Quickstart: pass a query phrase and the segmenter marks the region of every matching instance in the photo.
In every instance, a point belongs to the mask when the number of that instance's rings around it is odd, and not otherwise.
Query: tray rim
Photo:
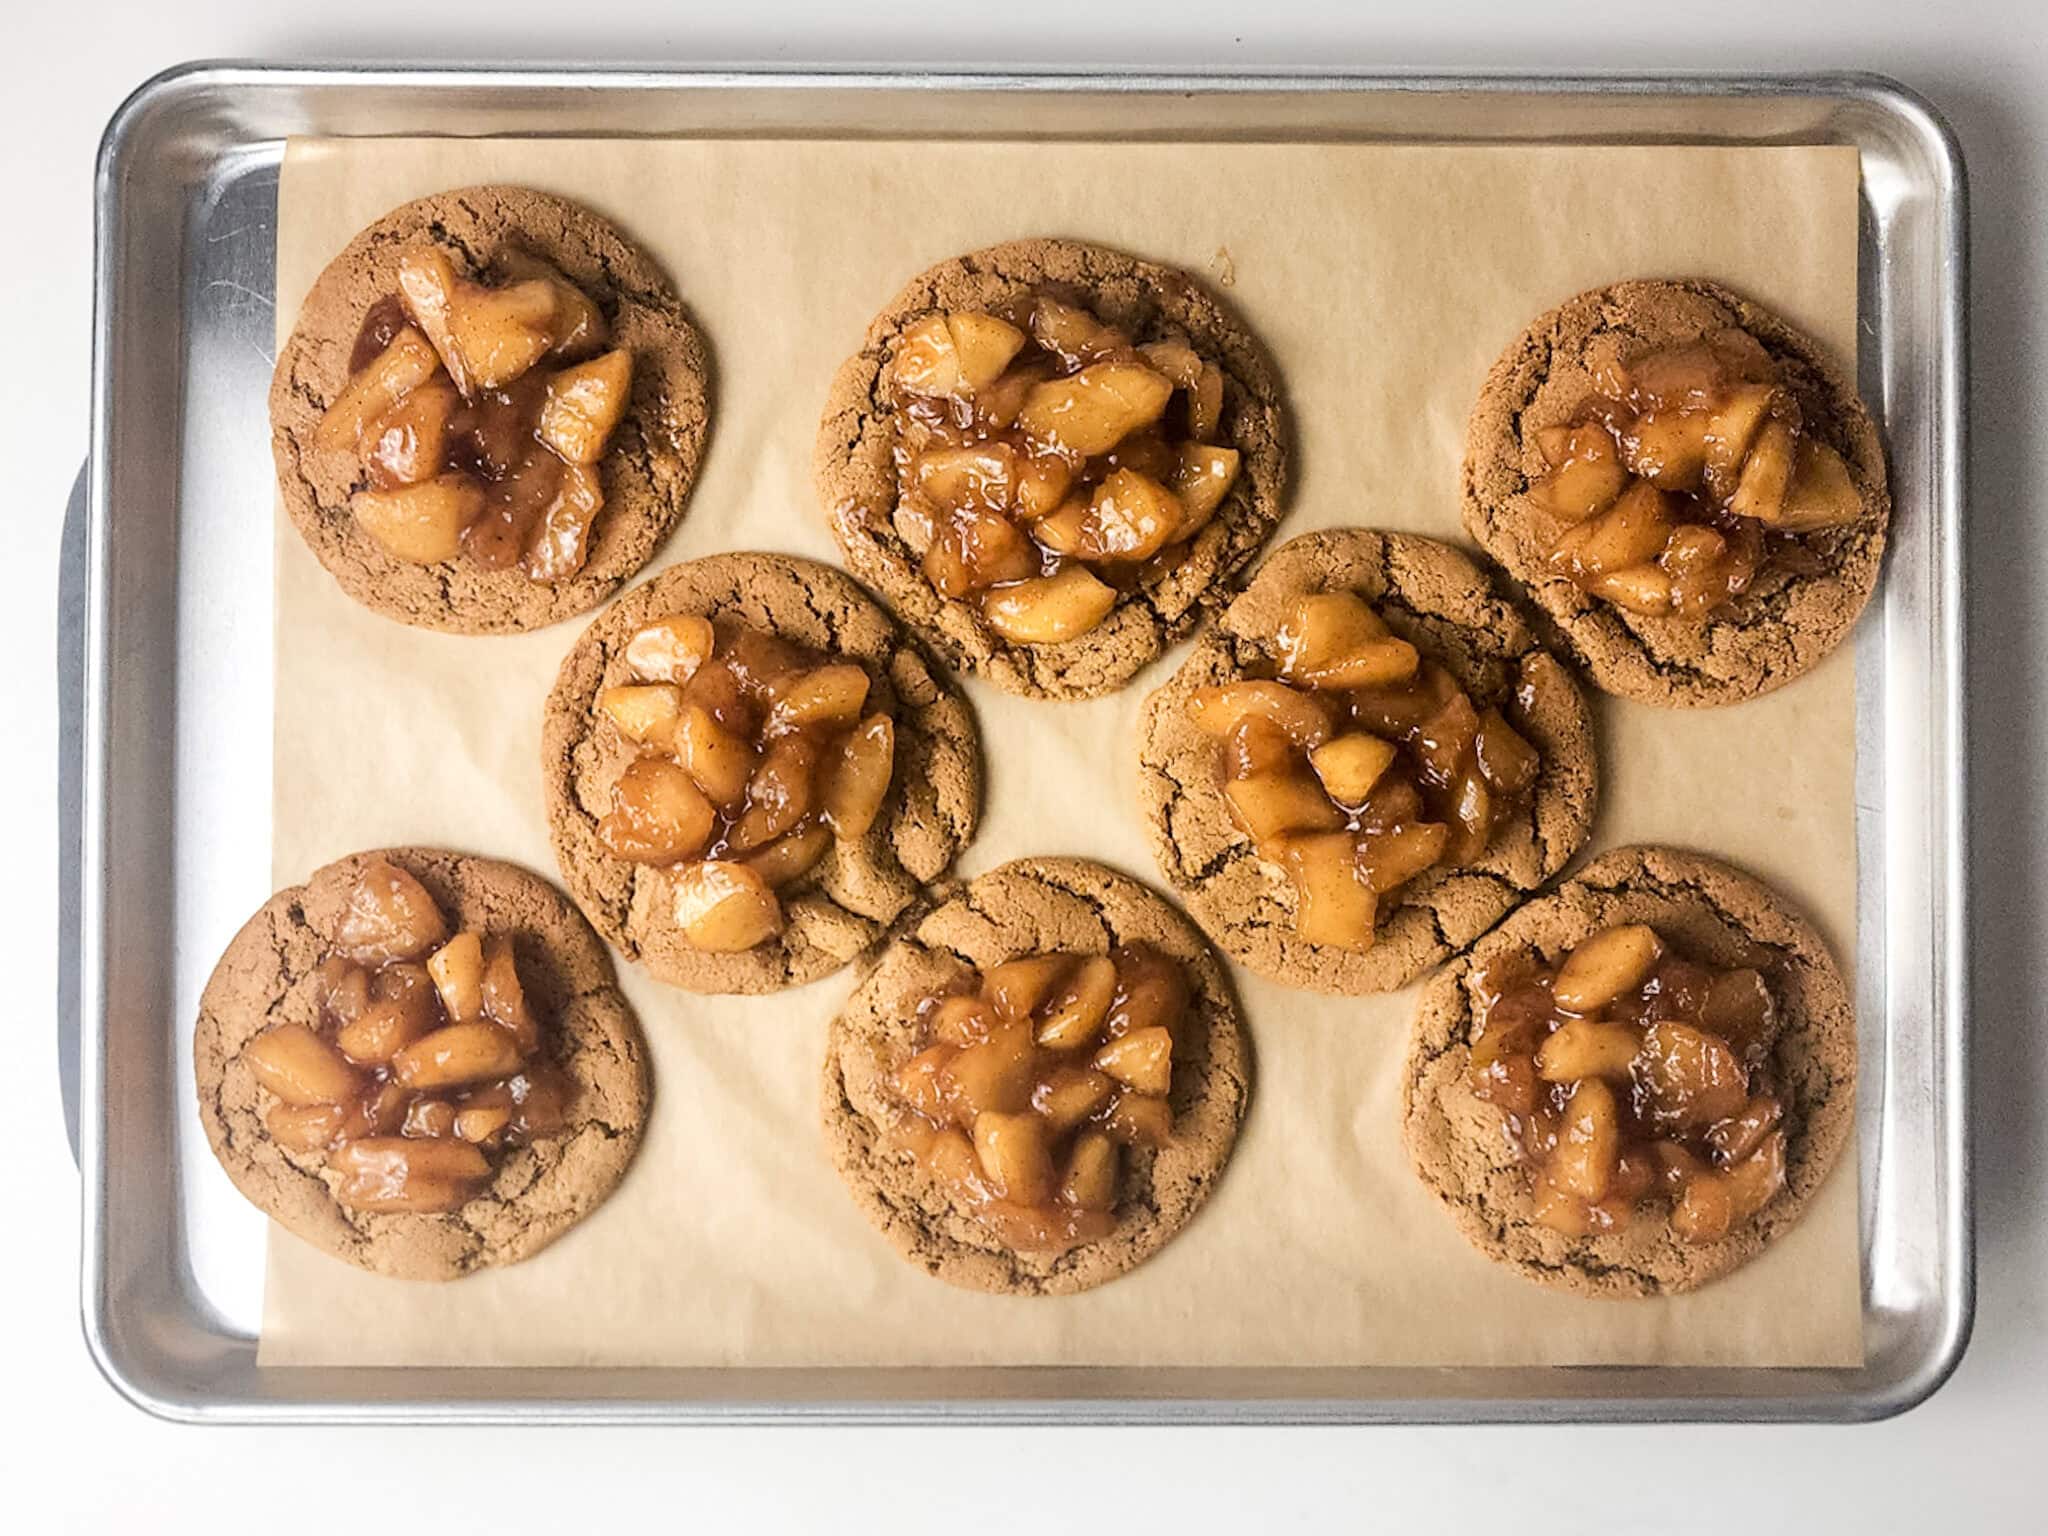
[[[746,1424],[973,1421],[979,1423],[1867,1422],[1891,1417],[1923,1402],[1949,1379],[1965,1354],[1975,1319],[1974,1175],[1970,1131],[1966,640],[1962,575],[1967,494],[1967,181],[1961,147],[1951,127],[1927,98],[1879,72],[1606,71],[1555,75],[1500,70],[1148,69],[881,70],[865,67],[510,65],[277,64],[224,58],[178,64],[142,82],[111,116],[95,163],[91,443],[86,469],[85,587],[77,864],[68,874],[80,916],[76,952],[59,958],[76,976],[77,1018],[59,1021],[79,1037],[82,1331],[93,1363],[118,1394],[153,1416],[175,1422],[691,1423]],[[1928,413],[1934,428],[1930,630],[1945,697],[1939,713],[1941,809],[1932,985],[1942,1077],[1946,1291],[1935,1339],[1914,1367],[1892,1383],[1810,1396],[1675,1395],[1658,1397],[1365,1399],[1096,1396],[793,1400],[453,1397],[391,1400],[202,1398],[156,1389],[126,1360],[114,1334],[102,1260],[106,1185],[104,1079],[109,687],[110,472],[106,451],[112,396],[114,226],[121,178],[147,150],[150,119],[185,98],[218,88],[335,87],[353,84],[408,88],[601,89],[624,92],[755,89],[891,92],[1520,95],[1558,98],[1803,99],[1865,106],[1903,132],[1933,168],[1938,200],[1940,351]],[[1608,142],[1658,142],[1647,134],[1601,133]],[[1853,1375],[1867,1367],[1806,1374]]]

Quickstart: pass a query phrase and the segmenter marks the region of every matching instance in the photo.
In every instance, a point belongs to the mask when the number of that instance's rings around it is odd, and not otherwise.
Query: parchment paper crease
[[[1356,146],[370,140],[291,144],[280,189],[278,293],[281,334],[319,270],[356,230],[406,198],[480,181],[520,182],[581,199],[620,223],[663,263],[708,335],[718,361],[713,443],[686,520],[662,560],[748,547],[833,558],[809,480],[812,437],[828,379],[878,307],[926,263],[1003,238],[1048,232],[1108,242],[1209,276],[1272,348],[1298,425],[1299,473],[1280,535],[1356,523],[1460,538],[1456,481],[1465,417],[1488,363],[1531,317],[1574,291],[1622,276],[1704,274],[1765,302],[1854,359],[1858,159],[1841,148],[1471,149]],[[1443,1364],[1581,1362],[1848,1364],[1861,1361],[1856,1169],[1847,1159],[1799,1227],[1750,1268],[1693,1296],[1656,1304],[1591,1302],[1532,1288],[1469,1249],[1410,1173],[1396,1132],[1397,1077],[1413,995],[1338,1002],[1238,977],[1258,1056],[1256,1095],[1235,1159],[1209,1206],[1174,1244],[1131,1276],[1081,1297],[1040,1302],[960,1293],[904,1265],[853,1208],[822,1151],[816,1101],[825,1028],[850,978],[764,999],[697,999],[624,971],[652,1047],[657,1105],[638,1163],[609,1204],[536,1260],[441,1287],[379,1280],[275,1233],[260,1358],[267,1364]],[[274,870],[280,886],[356,848],[416,841],[510,858],[553,876],[536,764],[542,701],[577,624],[517,638],[459,638],[403,628],[349,602],[279,518]],[[1816,918],[1846,965],[1854,941],[1853,663],[1847,648],[1800,683],[1740,708],[1682,713],[1603,704],[1600,845],[1661,839],[1718,853],[1768,878]],[[1085,705],[1029,704],[973,687],[990,768],[984,830],[962,866],[972,873],[1021,854],[1086,853],[1156,881],[1133,811],[1132,720],[1161,666],[1119,696]]]

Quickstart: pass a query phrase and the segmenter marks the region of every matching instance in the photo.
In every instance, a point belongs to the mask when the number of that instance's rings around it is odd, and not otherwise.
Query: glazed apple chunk
[[[1770,1062],[1778,1026],[1776,1004],[1764,975],[1754,968],[1716,969],[1683,959],[1647,924],[1606,927],[1582,941],[1553,967],[1529,959],[1493,967],[1476,979],[1477,1021],[1470,1048],[1469,1086],[1474,1095],[1503,1112],[1511,1146],[1530,1169],[1537,1221],[1572,1238],[1624,1230],[1647,1204],[1664,1202],[1673,1234],[1691,1245],[1718,1242],[1749,1220],[1785,1187],[1784,1104],[1771,1085]]]
[[[885,385],[893,396],[899,527],[922,554],[923,574],[943,597],[978,603],[990,627],[1011,644],[1042,645],[1068,640],[1094,629],[1145,572],[1175,563],[1220,507],[1238,478],[1240,453],[1218,442],[1225,404],[1222,369],[1178,337],[1137,345],[1129,334],[1047,294],[1022,298],[998,312],[933,312],[907,330],[893,354]]]
[[[1814,557],[1802,538],[1855,522],[1862,514],[1861,496],[1841,455],[1814,435],[1768,353],[1748,332],[1729,327],[1690,345],[1653,349],[1597,368],[1596,389],[1564,422],[1540,428],[1533,435],[1546,471],[1531,485],[1530,502],[1557,525],[1549,563],[1587,593],[1640,615],[1702,618],[1747,591],[1765,562],[1774,558],[1795,569],[1809,568]]]
[[[505,1150],[555,1135],[563,1129],[574,1083],[546,1057],[543,1026],[528,1002],[511,936],[467,930],[450,935],[444,914],[414,875],[380,858],[364,868],[314,981],[318,1021],[277,1023],[249,1040],[241,1057],[269,1101],[263,1116],[266,1132],[283,1149],[303,1157],[324,1157],[336,1200],[356,1211],[432,1213],[455,1210],[481,1191]]]
[[[1126,1152],[1165,1146],[1172,1138],[1171,1086],[1177,1036],[1185,1027],[1190,993],[1183,970],[1173,958],[1140,943],[1102,954],[1042,953],[1021,956],[967,975],[947,990],[911,1000],[919,1047],[893,1074],[901,1115],[894,1137],[1009,1248],[1054,1256],[1113,1231]]]
[[[1404,885],[1432,868],[1472,864],[1483,857],[1497,828],[1527,807],[1541,766],[1539,753],[1508,715],[1525,720],[1550,682],[1537,657],[1524,662],[1507,709],[1475,701],[1441,665],[1395,634],[1361,596],[1334,590],[1303,597],[1276,634],[1274,675],[1197,688],[1186,705],[1195,727],[1217,741],[1221,791],[1237,827],[1294,894],[1296,931],[1310,943],[1364,952],[1372,947],[1379,915]]]
[[[359,483],[348,504],[359,526],[397,559],[429,566],[461,557],[486,571],[518,568],[534,583],[555,583],[581,571],[604,499],[598,466],[627,406],[632,388],[633,354],[609,345],[608,325],[598,305],[542,259],[512,248],[497,255],[495,286],[460,277],[444,251],[425,246],[405,253],[397,271],[399,291],[369,308],[355,343],[348,382],[315,429],[315,447],[353,462]]]
[[[597,836],[614,858],[666,869],[668,898],[677,925],[691,945],[709,952],[746,951],[784,931],[780,891],[810,873],[839,842],[864,839],[880,815],[894,776],[895,726],[888,710],[872,708],[867,670],[733,620],[678,613],[641,628],[629,639],[624,658],[633,681],[603,689],[598,708],[629,749],[629,760],[609,789],[609,811],[598,823]]]

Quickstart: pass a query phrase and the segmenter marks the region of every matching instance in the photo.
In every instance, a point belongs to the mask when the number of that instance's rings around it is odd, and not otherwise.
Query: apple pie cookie
[[[1466,528],[1553,619],[1599,688],[1644,702],[1692,707],[1733,703],[1778,687],[1808,670],[1842,641],[1875,587],[1890,513],[1884,459],[1874,422],[1851,386],[1815,342],[1770,313],[1707,281],[1636,281],[1582,294],[1537,320],[1492,367],[1471,419],[1463,477]]]
[[[573,907],[546,882],[512,865],[432,850],[405,848],[350,855],[275,896],[233,938],[203,991],[193,1045],[200,1114],[214,1152],[243,1195],[301,1238],[362,1267],[402,1278],[443,1280],[524,1258],[546,1246],[605,1199],[631,1163],[649,1107],[643,1040],[602,945]]]
[[[1222,1174],[1250,1096],[1250,1049],[1223,969],[1197,931],[1171,905],[1139,883],[1085,860],[1027,858],[962,885],[902,929],[869,970],[831,1029],[822,1092],[825,1130],[836,1165],[865,1213],[906,1259],[939,1278],[969,1289],[1034,1295],[1069,1294],[1112,1280],[1153,1254],[1188,1222]]]
[[[1078,699],[1114,691],[1227,597],[1227,579],[1262,546],[1278,518],[1287,461],[1277,383],[1256,341],[1186,274],[1091,245],[1040,238],[1011,242],[943,263],[918,276],[870,325],[863,347],[836,375],[818,438],[816,464],[821,497],[849,567],[953,663],[1021,695]]]
[[[317,279],[279,359],[270,396],[273,450],[286,509],[309,547],[352,598],[405,623],[471,634],[536,629],[589,610],[646,563],[681,514],[706,441],[709,362],[701,339],[659,269],[606,220],[567,200],[515,187],[474,187],[408,202],[359,234]]]
[[[813,562],[763,554],[723,554],[675,566],[617,601],[587,629],[565,660],[546,708],[543,781],[554,849],[572,893],[602,934],[662,980],[697,992],[759,993],[808,982],[844,965],[869,946],[972,837],[980,808],[980,754],[970,709],[885,613],[841,572]]]
[[[1447,545],[1412,535],[1339,529],[1302,536],[1277,549],[1169,682],[1146,699],[1140,726],[1140,792],[1150,840],[1163,872],[1219,947],[1253,971],[1290,985],[1346,995],[1395,990],[1463,948],[1530,892],[1557,873],[1585,840],[1597,785],[1591,718],[1577,684],[1469,558]]]
[[[1765,886],[1716,862],[1673,850],[1638,847],[1606,852],[1554,892],[1525,905],[1425,988],[1403,1078],[1404,1137],[1417,1170],[1477,1248],[1536,1282],[1602,1297],[1639,1297],[1688,1291],[1746,1263],[1796,1221],[1831,1169],[1852,1127],[1856,1048],[1852,1001],[1818,933]]]

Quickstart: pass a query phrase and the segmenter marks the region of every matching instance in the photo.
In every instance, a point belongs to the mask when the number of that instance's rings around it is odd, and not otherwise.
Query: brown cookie
[[[1543,651],[1528,621],[1492,589],[1484,572],[1456,548],[1417,535],[1334,529],[1300,536],[1277,549],[1169,681],[1146,699],[1139,734],[1139,791],[1150,840],[1162,871],[1210,937],[1241,965],[1287,985],[1352,996],[1397,989],[1469,944],[1523,897],[1560,871],[1585,840],[1596,800],[1597,772],[1591,719],[1584,698],[1565,668]],[[1371,603],[1392,630],[1444,666],[1482,707],[1509,694],[1521,659],[1535,652],[1552,679],[1523,731],[1542,754],[1542,766],[1526,817],[1499,830],[1478,865],[1430,871],[1406,884],[1381,917],[1374,947],[1363,952],[1310,943],[1297,935],[1286,882],[1262,860],[1231,818],[1219,777],[1217,743],[1190,722],[1187,702],[1197,688],[1236,680],[1271,653],[1275,634],[1302,595],[1337,590],[1355,591]]]
[[[938,904],[904,925],[880,953],[831,1027],[823,1083],[823,1126],[832,1158],[863,1211],[905,1258],[931,1274],[963,1288],[1022,1295],[1070,1294],[1111,1281],[1142,1262],[1183,1228],[1208,1195],[1227,1162],[1249,1100],[1252,1069],[1248,1042],[1225,972],[1201,936],[1172,905],[1140,883],[1090,861],[1052,858],[1017,860],[939,895]],[[906,1007],[971,970],[1035,952],[1103,953],[1133,942],[1149,945],[1182,964],[1190,986],[1187,1037],[1176,1041],[1171,1091],[1173,1141],[1158,1151],[1135,1150],[1124,1160],[1113,1232],[1054,1258],[1009,1250],[906,1150],[892,1148],[887,1135],[898,1113],[889,1079],[915,1048],[915,1023]]]
[[[979,674],[1008,691],[1034,697],[1085,698],[1114,691],[1228,598],[1228,580],[1264,544],[1280,516],[1288,452],[1279,385],[1260,345],[1222,305],[1185,273],[1098,246],[1053,238],[1011,241],[940,263],[915,278],[871,323],[860,351],[841,367],[831,387],[815,450],[818,492],[848,566],[953,665]],[[894,345],[911,324],[936,309],[993,309],[1040,292],[1086,310],[1142,343],[1179,336],[1223,370],[1225,385],[1220,443],[1242,454],[1239,481],[1177,564],[1145,575],[1092,631],[1068,641],[1040,646],[1013,645],[990,628],[976,604],[943,598],[921,572],[921,555],[899,527],[892,413],[882,389]]]
[[[292,334],[280,353],[270,395],[273,452],[285,508],[308,546],[353,599],[403,623],[462,633],[498,633],[535,629],[589,611],[649,561],[682,513],[705,445],[709,418],[710,359],[703,341],[661,270],[612,224],[574,202],[515,186],[480,186],[437,194],[402,205],[358,234],[322,273],[307,296]],[[447,252],[459,275],[482,279],[500,251],[512,246],[545,259],[602,308],[616,345],[634,353],[632,399],[599,465],[604,498],[582,570],[552,585],[530,581],[518,568],[489,571],[462,557],[425,567],[396,558],[361,529],[346,502],[360,480],[355,464],[313,449],[311,434],[345,383],[357,333],[372,304],[397,292],[397,266],[406,250],[429,242]]]
[[[1529,903],[1430,982],[1423,994],[1403,1077],[1404,1137],[1416,1169],[1475,1247],[1539,1283],[1598,1297],[1636,1297],[1686,1292],[1742,1266],[1797,1220],[1832,1167],[1852,1126],[1857,1043],[1852,1001],[1820,935],[1765,885],[1698,855],[1650,846],[1606,852],[1549,895]],[[1474,1097],[1467,1086],[1475,973],[1492,961],[1519,952],[1541,956],[1547,964],[1602,927],[1644,922],[1700,964],[1763,970],[1779,1007],[1780,1026],[1772,1061],[1787,1128],[1787,1186],[1758,1215],[1718,1242],[1694,1247],[1677,1239],[1663,1220],[1640,1220],[1619,1232],[1574,1239],[1535,1222],[1529,1171],[1512,1153],[1498,1109]]]
[[[884,611],[852,579],[824,564],[769,554],[737,553],[712,556],[670,568],[617,601],[589,626],[564,661],[545,713],[542,763],[547,812],[555,854],[572,893],[601,934],[663,981],[702,993],[764,993],[809,982],[840,968],[869,947],[928,884],[942,876],[974,833],[981,807],[981,759],[971,709]],[[623,651],[636,630],[673,613],[727,617],[862,666],[870,677],[869,709],[890,709],[895,719],[895,775],[881,813],[863,839],[835,844],[814,869],[780,891],[787,924],[778,938],[741,953],[709,953],[690,946],[669,914],[663,870],[614,858],[597,837],[597,823],[609,808],[610,788],[634,751],[602,717],[596,704],[602,689],[632,680]]]
[[[194,1037],[195,1074],[201,1118],[216,1156],[244,1196],[305,1241],[367,1269],[399,1278],[445,1280],[538,1253],[605,1200],[632,1161],[648,1111],[650,1087],[642,1037],[602,945],[567,900],[544,880],[514,865],[437,850],[405,848],[352,854],[272,897],[231,940],[202,994]],[[321,1155],[285,1151],[267,1132],[262,1119],[266,1098],[240,1054],[251,1039],[273,1025],[294,1022],[318,1028],[322,1009],[315,975],[364,866],[386,858],[423,883],[454,927],[513,934],[522,980],[559,1065],[577,1085],[563,1133],[506,1152],[488,1187],[460,1208],[447,1214],[363,1213],[339,1205],[331,1192],[338,1180]]]
[[[1882,447],[1872,418],[1853,388],[1817,343],[1769,312],[1708,281],[1629,281],[1578,295],[1534,322],[1492,366],[1470,419],[1463,473],[1464,521],[1469,532],[1547,614],[1597,686],[1611,693],[1651,704],[1696,707],[1734,703],[1778,688],[1811,668],[1843,640],[1875,588],[1891,510]],[[1591,596],[1548,564],[1548,541],[1526,501],[1532,483],[1546,468],[1534,435],[1565,420],[1595,389],[1592,372],[1597,361],[1644,347],[1681,344],[1733,325],[1763,345],[1801,408],[1807,429],[1842,455],[1864,503],[1860,521],[1801,539],[1817,559],[1810,575],[1770,560],[1747,591],[1701,619],[1641,616]]]

